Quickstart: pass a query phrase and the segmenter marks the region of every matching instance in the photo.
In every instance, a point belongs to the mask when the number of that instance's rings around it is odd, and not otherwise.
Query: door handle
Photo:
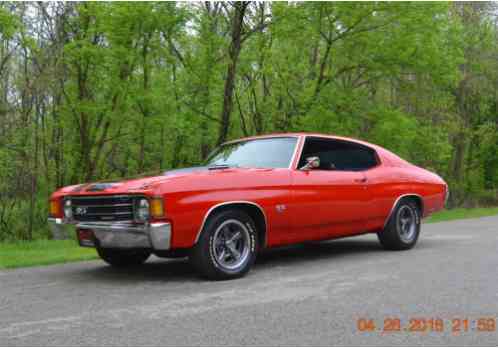
[[[368,178],[364,177],[359,179],[354,179],[354,182],[360,183],[364,183],[368,180],[366,179]]]

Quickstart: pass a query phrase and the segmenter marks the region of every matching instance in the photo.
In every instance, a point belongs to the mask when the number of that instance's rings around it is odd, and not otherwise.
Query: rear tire
[[[96,248],[97,252],[101,259],[111,266],[119,268],[141,265],[148,259],[151,254],[149,251],[143,250],[128,250],[114,249]]]
[[[255,260],[258,247],[257,233],[254,222],[250,216],[241,210],[227,210],[216,214],[209,218],[204,227],[196,244],[192,249],[189,259],[194,268],[203,276],[209,279],[217,280],[232,279],[244,276],[249,271]]]
[[[418,239],[420,231],[420,225],[421,221],[420,216],[420,209],[414,201],[409,199],[402,199],[397,205],[389,219],[389,220],[383,231],[382,231],[377,234],[380,242],[385,249],[392,250],[406,250],[414,247]]]

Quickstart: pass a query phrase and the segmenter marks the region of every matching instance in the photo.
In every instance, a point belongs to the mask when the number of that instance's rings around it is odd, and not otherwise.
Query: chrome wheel
[[[208,218],[196,244],[190,251],[189,261],[204,277],[215,280],[234,279],[244,276],[250,269],[256,258],[256,250],[258,250],[258,236],[254,221],[246,212],[241,209],[233,209],[220,210]]]
[[[230,219],[223,222],[216,230],[213,237],[212,251],[217,263],[222,267],[228,270],[237,269],[247,261],[250,253],[250,236],[248,228],[240,221],[234,219]]]
[[[401,240],[406,243],[411,243],[416,236],[417,232],[418,217],[416,211],[411,207],[407,205],[402,205],[397,213],[397,229]]]

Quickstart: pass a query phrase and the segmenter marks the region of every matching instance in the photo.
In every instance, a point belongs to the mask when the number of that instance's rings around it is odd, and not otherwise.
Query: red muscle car
[[[244,275],[251,267],[259,250],[287,244],[323,240],[375,232],[385,249],[399,250],[412,248],[419,238],[421,219],[436,211],[443,209],[448,193],[448,186],[438,175],[409,163],[384,148],[365,142],[348,138],[318,134],[290,133],[246,138],[225,143],[214,151],[203,166],[168,171],[158,176],[115,182],[84,184],[62,188],[51,196],[49,224],[55,237],[75,232],[81,246],[95,247],[101,258],[110,265],[120,267],[141,264],[152,254],[161,257],[188,257],[196,269],[206,277],[214,279],[234,278]]]

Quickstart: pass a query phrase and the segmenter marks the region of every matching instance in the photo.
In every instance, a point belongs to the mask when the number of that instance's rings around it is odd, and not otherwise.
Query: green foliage
[[[444,210],[436,213],[430,216],[425,222],[430,223],[442,222],[447,221],[465,219],[477,218],[489,216],[498,215],[498,207],[491,207],[487,208],[475,208],[469,209],[463,208],[459,208],[448,210]]]
[[[19,22],[16,16],[12,15],[3,3],[0,7],[0,34],[2,40],[7,40],[11,39],[19,28]]]
[[[75,240],[36,240],[36,241],[9,243],[0,243],[0,269],[56,264],[61,263],[90,260],[98,258],[94,249],[88,248],[81,248]]]
[[[0,241],[46,237],[46,201],[56,187],[96,180],[112,179],[199,163],[214,147],[225,124],[230,138],[256,134],[301,130],[357,137],[386,147],[407,160],[438,172],[450,183],[451,205],[497,204],[498,176],[498,131],[497,120],[498,42],[493,3],[344,2],[248,3],[240,29],[240,53],[236,58],[232,103],[226,106],[224,94],[236,35],[235,5],[231,3],[166,3],[162,2],[120,3],[98,2],[72,3],[1,3],[0,8]],[[225,120],[221,116],[228,110],[230,117]]]

